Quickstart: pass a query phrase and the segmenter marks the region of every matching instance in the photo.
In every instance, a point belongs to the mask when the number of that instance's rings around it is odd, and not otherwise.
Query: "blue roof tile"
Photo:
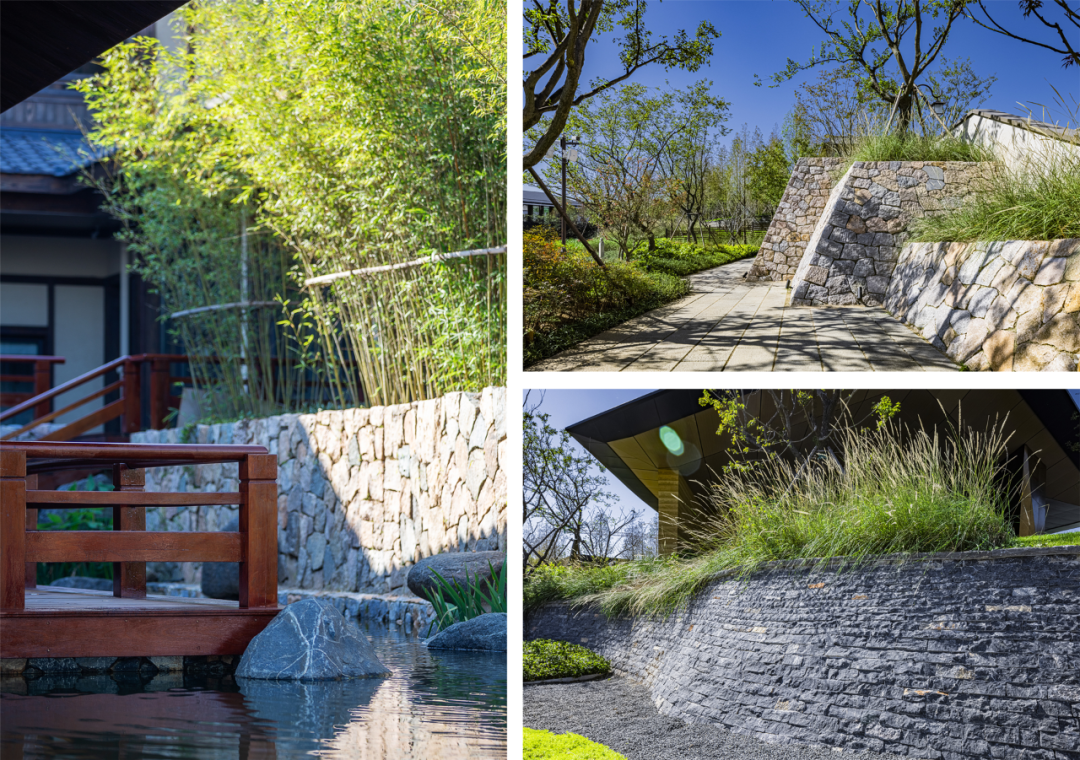
[[[112,152],[91,144],[81,133],[57,130],[12,128],[0,129],[0,173],[6,174],[68,176],[100,160]]]

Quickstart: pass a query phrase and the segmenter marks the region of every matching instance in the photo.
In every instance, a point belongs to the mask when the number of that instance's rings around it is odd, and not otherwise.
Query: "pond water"
[[[428,651],[416,636],[379,626],[361,627],[393,676],[381,679],[357,679],[307,684],[193,676],[176,673],[160,674],[149,680],[136,676],[43,676],[31,682],[7,683],[0,697],[3,758],[63,758],[104,760],[110,758],[278,759],[307,757],[338,758],[438,758],[506,758],[506,655]]]

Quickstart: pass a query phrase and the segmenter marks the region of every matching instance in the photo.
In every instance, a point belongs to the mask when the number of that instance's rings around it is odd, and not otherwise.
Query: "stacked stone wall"
[[[840,187],[831,196],[805,249],[792,281],[792,306],[851,305],[881,306],[884,301],[909,223],[919,218],[936,215],[959,206],[977,190],[989,165],[967,162],[855,162],[840,181]]]
[[[1080,360],[1080,239],[1049,241],[1017,241],[981,243],[912,243],[903,248],[885,298],[885,308],[955,360],[974,370],[1075,371]]]
[[[646,682],[660,713],[691,722],[712,722],[768,742],[827,746],[837,750],[867,750],[943,760],[998,758],[1057,760],[1077,757],[1080,750],[1080,547],[1061,547],[930,556],[904,564],[884,562],[858,570],[811,570],[780,566],[742,580],[731,577],[709,583],[684,611],[664,618],[608,618],[591,609],[576,611],[555,603],[532,613],[526,619],[526,636],[582,643],[607,658],[616,672]]]
[[[396,406],[330,411],[133,434],[133,442],[262,445],[278,457],[278,520],[279,584],[283,587],[385,594],[404,589],[407,570],[418,559],[447,551],[506,550],[507,466],[506,389],[489,388],[480,393],[454,393],[440,398]],[[146,491],[238,491],[237,464],[159,468],[147,470]],[[147,508],[147,530],[218,531],[237,513],[234,507],[207,506],[192,508]],[[153,563],[147,568],[150,580],[197,582],[201,576],[200,564]]]
[[[835,181],[835,173],[844,165],[841,158],[801,158],[797,162],[748,276],[752,280],[784,281],[793,277],[824,209]]]

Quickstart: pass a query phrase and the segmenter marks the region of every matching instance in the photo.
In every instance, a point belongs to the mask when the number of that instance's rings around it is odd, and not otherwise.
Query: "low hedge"
[[[540,639],[524,642],[523,651],[523,680],[527,682],[550,679],[579,677],[589,675],[610,673],[610,665],[604,658],[585,647],[567,642]]]
[[[547,731],[530,729],[526,727],[524,731],[523,746],[523,760],[627,760],[626,757],[584,737],[573,733],[553,734]]]

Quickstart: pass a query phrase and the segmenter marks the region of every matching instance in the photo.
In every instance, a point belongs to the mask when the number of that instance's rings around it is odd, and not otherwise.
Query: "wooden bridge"
[[[36,441],[0,443],[0,658],[240,654],[277,613],[277,459],[260,446],[146,445],[120,443],[60,443]],[[150,596],[145,592],[147,562],[238,562],[240,566],[239,602]],[[143,489],[146,467],[232,463],[239,464],[240,491],[233,493],[146,493]],[[239,505],[238,532],[146,532],[145,509],[149,506]],[[112,562],[113,593],[36,587],[36,564],[40,562]],[[112,508],[112,531],[36,531],[38,509]],[[64,472],[112,470],[114,492],[38,490],[38,479]]]

